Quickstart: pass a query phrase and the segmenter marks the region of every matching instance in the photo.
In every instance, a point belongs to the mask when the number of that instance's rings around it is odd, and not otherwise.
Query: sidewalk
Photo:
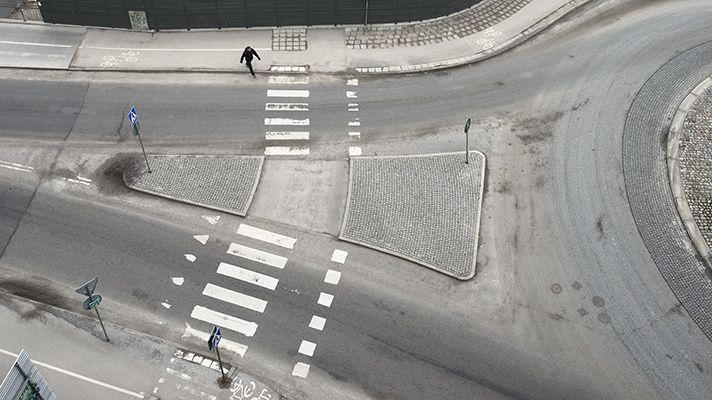
[[[249,45],[256,49],[263,59],[254,61],[256,72],[298,72],[379,74],[427,71],[467,64],[497,55],[525,41],[589,0],[486,0],[469,9],[443,18],[408,24],[330,27],[259,28],[204,31],[139,32],[123,30],[37,24],[20,24],[7,21],[0,24],[0,67],[12,67],[104,71],[141,71],[248,72],[244,66],[239,64],[239,58],[245,46]]]
[[[25,349],[59,399],[88,400],[92,399],[113,400],[145,399],[149,400],[172,399],[196,399],[207,400],[228,399],[236,393],[245,392],[244,385],[250,385],[251,390],[274,400],[283,398],[278,392],[223,360],[227,376],[234,380],[230,388],[220,389],[215,382],[220,375],[218,364],[214,359],[214,353],[209,352],[204,340],[196,340],[190,347],[204,349],[201,354],[182,348],[162,339],[126,329],[104,321],[110,342],[106,342],[98,322],[91,312],[78,314],[0,293],[0,317],[3,333],[0,337],[0,380],[4,377],[20,351]]]

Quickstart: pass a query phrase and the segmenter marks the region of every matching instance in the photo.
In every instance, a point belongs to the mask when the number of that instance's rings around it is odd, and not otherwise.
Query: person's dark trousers
[[[253,77],[255,76],[251,62],[247,61],[249,62],[246,62],[246,64],[248,67],[250,72]]]

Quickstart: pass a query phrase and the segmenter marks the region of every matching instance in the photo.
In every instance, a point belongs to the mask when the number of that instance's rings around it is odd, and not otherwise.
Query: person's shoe
[[[256,75],[252,75],[252,78],[255,79],[256,79]]]

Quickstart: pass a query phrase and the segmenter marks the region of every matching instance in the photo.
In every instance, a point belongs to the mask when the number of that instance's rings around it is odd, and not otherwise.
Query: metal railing
[[[40,10],[38,4],[21,4],[12,6],[0,4],[0,19],[9,19],[27,21],[37,21],[42,22],[43,18]]]

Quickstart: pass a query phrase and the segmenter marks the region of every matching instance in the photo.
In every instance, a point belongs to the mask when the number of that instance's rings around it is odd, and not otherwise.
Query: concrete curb
[[[354,71],[364,74],[393,74],[423,72],[439,70],[471,64],[482,61],[503,53],[534,37],[560,19],[592,0],[572,0],[559,8],[519,34],[496,46],[473,55],[431,63],[421,64],[381,67],[356,67]]]
[[[666,158],[668,167],[669,179],[673,196],[681,219],[693,244],[701,256],[708,269],[712,270],[712,251],[709,245],[704,238],[693,216],[685,195],[684,188],[680,171],[679,150],[679,143],[685,120],[690,109],[700,95],[712,86],[712,77],[708,77],[695,87],[684,99],[677,110],[673,118],[668,134],[667,153]]]

